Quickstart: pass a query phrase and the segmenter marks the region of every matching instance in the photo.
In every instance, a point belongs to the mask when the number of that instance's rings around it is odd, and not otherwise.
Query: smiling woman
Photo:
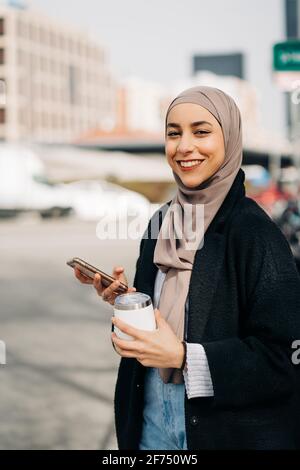
[[[297,449],[300,444],[299,368],[291,360],[294,341],[300,339],[300,280],[289,245],[276,225],[254,201],[245,196],[244,173],[241,169],[242,155],[242,137],[240,112],[232,98],[220,90],[209,87],[196,87],[184,91],[171,102],[166,115],[166,158],[173,171],[177,191],[173,198],[152,216],[141,242],[134,283],[135,290],[151,296],[155,309],[156,331],[146,331],[131,327],[117,319],[112,320],[118,329],[132,337],[131,341],[122,340],[112,333],[115,350],[121,356],[115,392],[115,421],[119,449],[165,450],[236,449]],[[181,231],[180,218],[175,217],[177,209],[196,229],[196,236],[201,235],[199,243],[190,248],[185,230]],[[195,214],[199,205],[203,208],[202,227],[197,226]],[[96,285],[99,294],[111,301],[112,290],[103,291]]]

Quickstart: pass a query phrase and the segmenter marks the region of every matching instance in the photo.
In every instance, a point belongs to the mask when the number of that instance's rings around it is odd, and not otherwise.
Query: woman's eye
[[[180,135],[179,134],[178,132],[171,132],[167,134],[169,135],[168,136]]]
[[[204,135],[209,133],[209,131],[207,131],[199,130],[194,133]]]

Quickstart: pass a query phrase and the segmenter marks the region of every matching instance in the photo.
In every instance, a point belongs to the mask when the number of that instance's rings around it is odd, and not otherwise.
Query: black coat
[[[201,343],[206,351],[214,389],[214,396],[188,399],[185,394],[185,416],[188,450],[210,449],[288,449],[300,446],[297,434],[299,407],[298,368],[291,361],[293,340],[300,339],[300,279],[288,243],[276,225],[253,200],[245,196],[244,173],[240,170],[223,204],[206,232],[203,248],[196,252],[189,289],[189,305],[187,341],[193,343]],[[121,358],[115,392],[115,422],[119,449],[138,449],[142,428],[144,368],[136,359]],[[137,290],[148,294],[153,298],[154,285],[157,269],[153,262],[153,255],[157,236],[153,239],[142,238],[134,283]],[[159,211],[150,220],[160,224]],[[163,208],[164,214],[168,208],[169,202]]]

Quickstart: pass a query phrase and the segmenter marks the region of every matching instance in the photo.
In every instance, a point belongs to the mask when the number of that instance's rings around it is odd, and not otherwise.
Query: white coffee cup
[[[114,304],[114,316],[121,319],[125,323],[129,324],[135,328],[148,331],[152,331],[156,329],[156,322],[151,298],[149,295],[138,292],[122,294],[116,297]],[[114,326],[114,331],[119,338],[127,340],[134,340],[134,338],[124,333]]]

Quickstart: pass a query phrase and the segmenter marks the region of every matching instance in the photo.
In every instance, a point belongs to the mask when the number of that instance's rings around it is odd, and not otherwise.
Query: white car
[[[73,207],[69,203],[69,199],[62,189],[55,185],[50,185],[46,180],[43,164],[33,152],[21,146],[4,144],[0,145],[0,215],[5,216],[14,215],[18,213],[31,211],[40,213],[42,216],[57,215],[63,215],[69,213]]]
[[[85,180],[70,183],[56,184],[49,184],[43,164],[33,151],[17,145],[3,144],[0,148],[0,215],[11,215],[26,211],[38,212],[42,217],[57,216],[71,213],[82,220],[99,221],[103,216],[107,220],[122,220],[133,217],[144,217],[147,221],[151,216],[151,205],[145,197],[133,191],[128,190],[114,184],[103,181]]]
[[[121,186],[103,181],[89,180],[82,180],[75,182],[59,185],[59,186],[67,196],[73,208],[74,215],[83,220],[98,220],[104,217],[108,220],[114,219],[123,220],[127,218],[145,216],[149,216],[151,204],[145,197],[133,191],[122,188]]]

